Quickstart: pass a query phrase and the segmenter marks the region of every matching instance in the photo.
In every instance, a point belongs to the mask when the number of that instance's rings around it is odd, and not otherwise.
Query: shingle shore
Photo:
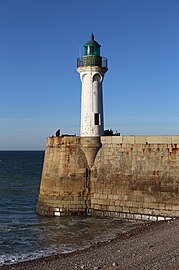
[[[179,219],[166,222],[155,222],[151,224],[145,224],[125,234],[118,235],[118,237],[111,241],[97,244],[85,250],[75,252],[70,254],[54,256],[43,258],[37,260],[20,263],[15,265],[3,266],[0,267],[1,270],[43,270],[66,270],[79,269],[92,270],[103,269],[108,270],[112,269],[134,270],[151,270],[155,269],[160,270],[175,270],[179,269]]]

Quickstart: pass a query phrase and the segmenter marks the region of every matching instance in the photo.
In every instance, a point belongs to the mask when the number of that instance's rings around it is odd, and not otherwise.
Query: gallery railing
[[[105,68],[107,68],[107,58],[103,57],[95,56],[85,56],[77,58],[77,67],[86,66],[97,66]]]

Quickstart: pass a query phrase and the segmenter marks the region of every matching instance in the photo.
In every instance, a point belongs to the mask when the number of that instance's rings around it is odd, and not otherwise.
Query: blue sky
[[[45,141],[47,136],[53,135],[59,127],[63,133],[79,134],[80,124],[80,107],[81,85],[79,75],[76,71],[76,59],[79,55],[79,48],[89,40],[92,31],[96,39],[101,45],[101,54],[109,59],[109,68],[103,84],[104,98],[105,129],[117,130],[123,135],[172,135],[179,134],[179,0],[93,0],[89,1],[79,0],[0,0],[0,140],[0,150],[24,150],[45,149]]]

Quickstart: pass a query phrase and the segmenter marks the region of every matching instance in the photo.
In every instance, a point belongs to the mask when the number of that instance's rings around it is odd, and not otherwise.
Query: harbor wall
[[[37,210],[38,214],[58,216],[74,214],[98,216],[105,216],[132,219],[146,219],[155,220],[179,217],[179,136],[113,136],[89,137],[63,136],[65,137],[52,137],[47,139],[47,143]]]

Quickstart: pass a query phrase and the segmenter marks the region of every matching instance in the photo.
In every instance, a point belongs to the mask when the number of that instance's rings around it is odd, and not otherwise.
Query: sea
[[[66,217],[43,217],[36,214],[36,209],[44,156],[44,151],[0,151],[0,266],[6,264],[14,264],[20,262],[62,253],[68,253],[76,250],[80,250],[88,247],[96,243],[107,241],[114,238],[121,233],[125,233],[133,228],[140,226],[141,222],[120,220],[116,219],[85,217],[74,216]]]

